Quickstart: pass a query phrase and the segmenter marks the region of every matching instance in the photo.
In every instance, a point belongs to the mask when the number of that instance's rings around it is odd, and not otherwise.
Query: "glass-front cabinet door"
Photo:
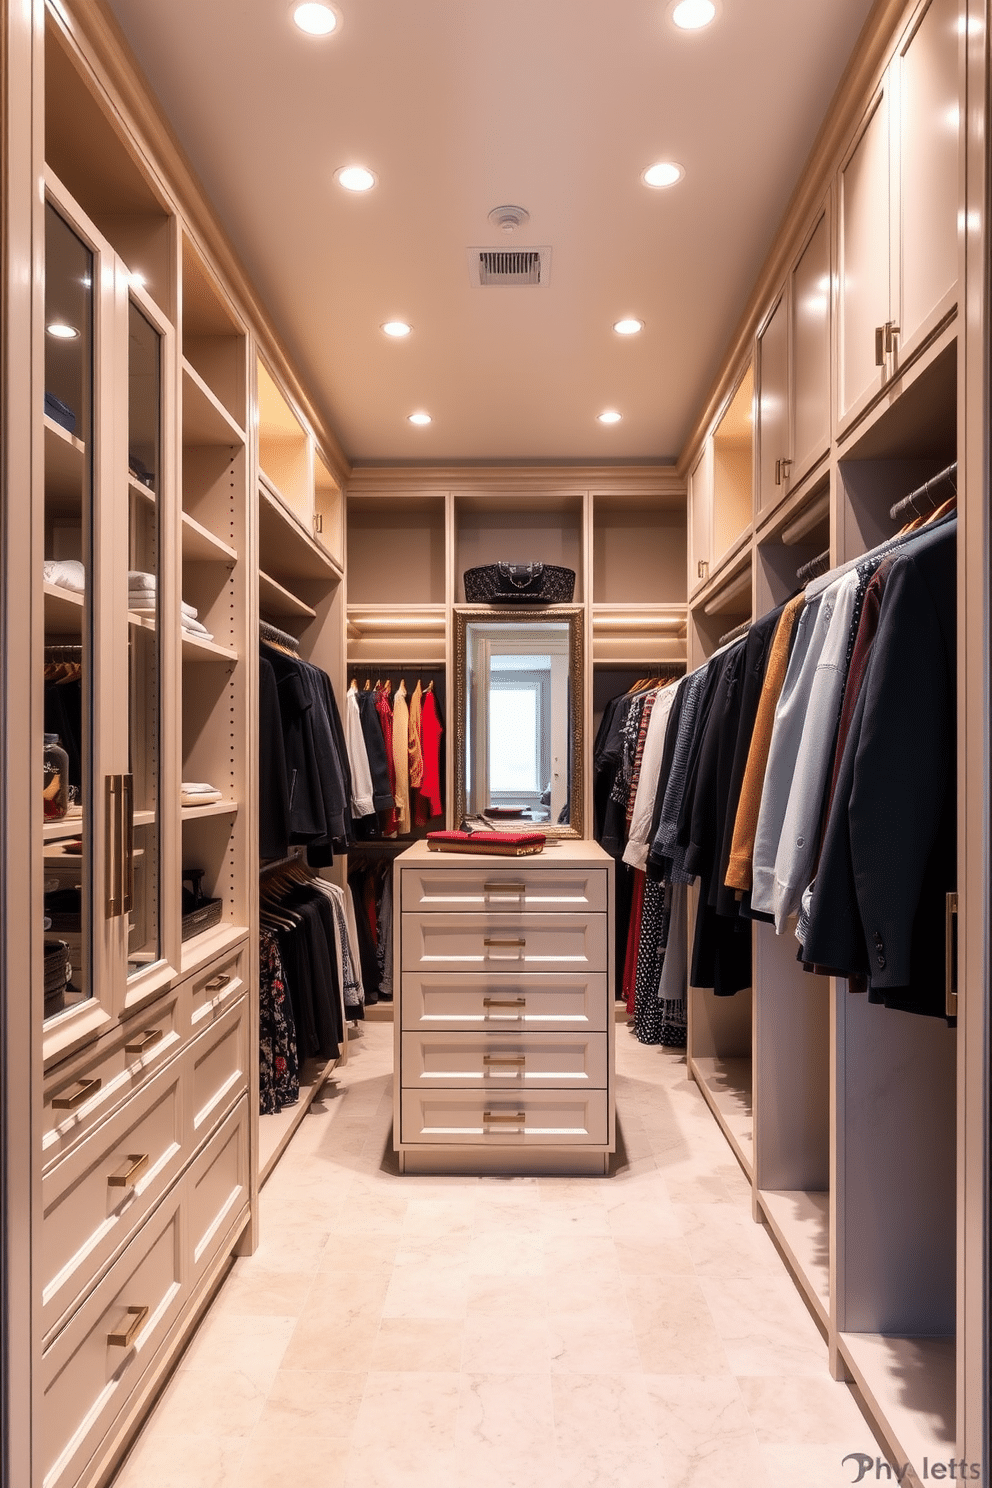
[[[169,598],[176,567],[166,535],[170,496],[168,387],[174,373],[172,331],[125,267],[56,181],[49,179],[45,216],[44,641],[44,803],[39,815],[44,842],[45,1057],[54,1058],[101,1031],[170,976],[168,933],[164,934],[163,887],[176,851],[177,828],[170,823],[164,726],[170,715],[162,679],[174,676],[179,614]]]

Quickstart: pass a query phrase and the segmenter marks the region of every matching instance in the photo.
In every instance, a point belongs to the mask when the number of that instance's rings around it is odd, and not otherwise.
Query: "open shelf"
[[[956,1345],[954,1337],[905,1337],[841,1332],[838,1346],[859,1390],[899,1464],[912,1462],[919,1480],[923,1478],[923,1458],[946,1462],[956,1455]]]
[[[183,558],[198,561],[218,561],[230,564],[236,562],[238,555],[234,548],[216,536],[200,523],[185,512],[182,515],[182,548]]]
[[[184,660],[195,661],[216,661],[237,662],[239,658],[238,652],[232,648],[184,632],[182,634],[182,652]]]
[[[311,527],[313,511],[313,479],[309,437],[275,380],[262,361],[257,362],[258,422],[258,446],[260,471],[279,493],[283,502],[305,528]]]
[[[130,491],[139,497],[150,506],[154,507],[156,503],[156,492],[140,481],[129,470],[128,479],[128,486]]]
[[[341,577],[341,570],[333,558],[308,535],[277,489],[265,477],[259,482],[260,551],[264,554],[268,572],[281,581],[291,581],[295,578],[331,580]]]
[[[829,1258],[829,1192],[758,1190],[758,1201],[774,1234],[809,1302],[824,1328],[828,1328],[830,1307]]]
[[[278,1113],[262,1114],[259,1118],[259,1142],[258,1165],[260,1187],[267,1180],[319,1093],[327,1078],[339,1061],[335,1058],[326,1063],[309,1061],[300,1075],[300,1094],[298,1102]]]
[[[229,800],[223,800],[200,806],[181,806],[181,818],[183,822],[201,819],[214,816],[221,816],[236,815],[240,808],[240,802]]]
[[[45,842],[56,841],[80,836],[84,826],[82,810],[77,808],[77,814],[68,816],[64,818],[43,822],[43,838]]]
[[[293,593],[263,571],[259,570],[259,609],[264,617],[293,618],[312,619],[316,618],[316,611]]]
[[[690,1070],[746,1174],[750,1179],[753,1169],[752,1059],[745,1057],[694,1056],[688,1060]]]
[[[231,445],[245,442],[245,434],[220,401],[194,368],[184,358],[183,365],[183,400],[182,435],[184,444],[207,446],[212,445]]]
[[[184,358],[239,427],[245,427],[246,405],[246,375],[245,332],[225,296],[189,238],[184,234],[182,240],[182,349]]]
[[[46,582],[43,584],[45,624],[46,634],[81,634],[84,605],[84,595]]]

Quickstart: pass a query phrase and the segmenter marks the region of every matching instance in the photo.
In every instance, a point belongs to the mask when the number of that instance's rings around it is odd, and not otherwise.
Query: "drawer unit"
[[[401,915],[402,971],[467,971],[492,970],[555,971],[567,969],[594,972],[607,971],[608,947],[607,916],[584,913],[564,914],[444,913],[414,913]]]
[[[514,1090],[581,1088],[607,1089],[608,1043],[606,1032],[586,1035],[570,1033],[404,1033],[401,1046],[401,1083],[404,1088],[426,1090],[440,1088]]]
[[[247,1096],[243,1096],[192,1164],[187,1180],[191,1279],[195,1285],[228,1241],[232,1230],[240,1227],[247,1217],[249,1197],[248,1141],[249,1113]]]
[[[403,1089],[401,1105],[402,1142],[414,1144],[559,1147],[568,1146],[606,1145],[609,1137],[608,1099],[606,1090],[570,1091],[529,1091],[516,1095],[449,1090],[427,1091]]]
[[[524,864],[496,856],[473,858],[429,853],[425,843],[415,844],[395,861],[394,903],[401,909],[394,949],[394,986],[398,987],[394,1137],[402,1171],[517,1172],[604,1172],[614,1141],[612,970],[613,862],[596,844],[570,839]]]
[[[607,973],[583,974],[531,973],[525,974],[501,973],[408,973],[403,977],[402,1026],[405,1030],[477,1029],[497,1031],[512,1028],[540,1031],[605,1032],[607,1027]]]
[[[175,989],[144,1008],[94,1047],[60,1065],[46,1077],[42,1123],[42,1149],[45,1168],[62,1157],[113,1111],[119,1103],[141,1088],[178,1052],[186,1032],[179,991]]]
[[[184,1214],[184,1184],[180,1181],[147,1222],[43,1355],[43,1399],[39,1434],[45,1488],[69,1488],[128,1401],[160,1345],[164,1344],[185,1302],[188,1286],[183,1240]]]
[[[134,1231],[177,1176],[189,1156],[186,1110],[186,1064],[182,1059],[174,1061],[44,1175],[42,1186],[42,1324],[46,1336]]]
[[[192,1130],[195,1143],[202,1138],[248,1087],[248,1068],[249,1005],[247,997],[243,997],[223,1013],[219,1019],[192,1042],[188,1053],[192,1106]]]
[[[600,868],[518,868],[480,869],[467,867],[452,871],[429,866],[409,869],[403,876],[401,909],[405,912],[458,910],[571,912],[584,911],[606,914],[607,909],[607,884],[605,872]]]
[[[248,944],[243,944],[219,958],[187,981],[190,1001],[190,1022],[194,1035],[214,1021],[247,990],[246,961]]]

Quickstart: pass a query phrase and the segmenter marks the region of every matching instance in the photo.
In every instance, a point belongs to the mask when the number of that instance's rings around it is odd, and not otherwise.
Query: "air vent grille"
[[[469,248],[468,255],[471,282],[475,287],[522,286],[542,287],[546,285],[549,279],[551,248],[536,248],[515,250],[480,248]]]

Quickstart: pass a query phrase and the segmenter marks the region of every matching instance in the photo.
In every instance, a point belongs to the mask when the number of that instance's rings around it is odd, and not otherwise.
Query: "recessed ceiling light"
[[[366,167],[357,165],[340,168],[335,174],[338,182],[344,189],[353,192],[366,192],[376,184],[376,178],[373,172]]]
[[[417,426],[425,426],[431,424],[432,416],[425,412],[415,412],[408,416],[408,421]]]
[[[293,7],[292,18],[299,29],[312,36],[326,36],[335,31],[339,24],[339,17],[331,6],[311,0],[306,3],[298,4]]]
[[[614,323],[613,328],[616,334],[623,336],[630,336],[638,334],[643,328],[643,322],[635,318],[624,318]]]
[[[397,320],[384,323],[381,327],[382,331],[388,336],[395,338],[403,338],[407,336],[411,333],[412,328],[407,322]]]
[[[54,338],[67,340],[77,338],[80,332],[77,329],[65,323],[59,322],[53,322],[46,327],[47,333]]]
[[[645,185],[655,188],[666,188],[672,186],[681,180],[685,173],[683,167],[675,162],[664,161],[653,164],[643,172],[642,179]]]
[[[617,410],[606,410],[597,415],[597,420],[603,424],[614,424],[621,421],[622,416]]]
[[[675,26],[683,30],[698,30],[707,26],[715,19],[717,12],[717,5],[714,0],[678,0],[669,13]]]

